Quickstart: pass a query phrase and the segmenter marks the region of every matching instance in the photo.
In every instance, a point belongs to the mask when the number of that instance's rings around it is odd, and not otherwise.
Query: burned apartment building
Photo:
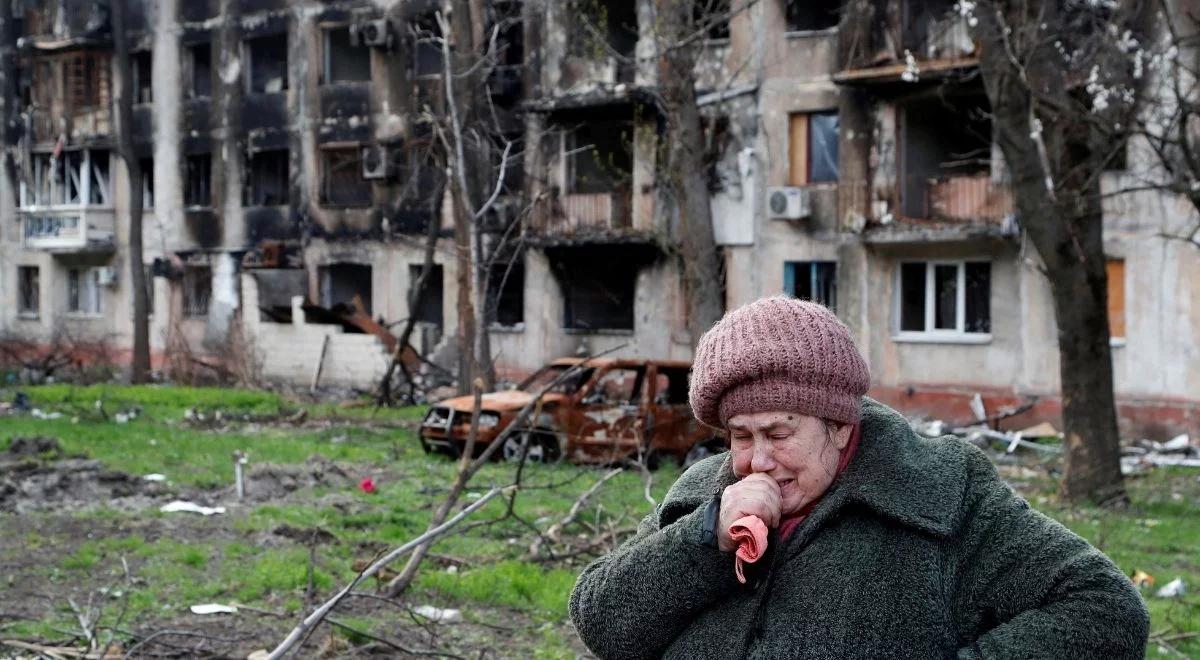
[[[434,2],[235,0],[129,2],[136,144],[143,167],[145,257],[152,273],[152,346],[160,358],[177,346],[220,355],[239,332],[253,344],[263,377],[308,384],[312,378],[369,389],[386,367],[390,345],[372,326],[392,330],[415,315],[417,351],[448,368],[453,359],[458,274],[442,170],[430,121],[445,105]],[[697,101],[710,143],[713,229],[724,263],[726,308],[780,292],[823,302],[850,326],[870,363],[875,395],[903,409],[961,420],[973,417],[966,404],[978,392],[991,409],[1036,400],[1031,416],[1054,417],[1058,379],[1055,321],[1048,286],[1022,236],[978,75],[976,45],[952,1],[855,3],[882,7],[866,38],[846,39],[848,14],[838,1],[762,0],[708,27],[697,71]],[[688,360],[691,350],[672,205],[656,181],[665,126],[657,95],[653,1],[488,1],[500,47],[486,86],[497,132],[518,148],[487,226],[498,235],[515,226],[520,239],[495,265],[488,290],[491,351],[503,375],[517,377],[556,357],[617,349],[615,355]],[[6,146],[16,167],[0,184],[0,330],[11,335],[48,337],[62,327],[129,346],[131,312],[125,223],[129,183],[113,146],[111,29],[105,2],[17,0],[12,21],[19,127]],[[1148,191],[1106,203],[1106,232],[1116,387],[1122,422],[1152,433],[1199,428],[1200,252],[1162,236],[1191,212],[1164,193]],[[423,243],[430,227],[441,234],[419,307],[408,309],[408,294],[423,272]],[[1151,155],[1135,141],[1120,167],[1133,168]],[[1103,185],[1116,190],[1128,172],[1114,168]]]

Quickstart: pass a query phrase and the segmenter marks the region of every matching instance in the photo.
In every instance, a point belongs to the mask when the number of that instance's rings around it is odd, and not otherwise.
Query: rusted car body
[[[518,457],[524,443],[529,459],[551,461],[562,458],[579,463],[615,463],[634,456],[650,463],[671,455],[682,462],[694,445],[713,442],[714,433],[693,419],[687,399],[689,362],[631,359],[584,359],[563,358],[550,363],[513,390],[483,394],[476,448],[480,452],[514,422],[519,413],[544,387],[551,385],[525,425],[509,434],[504,447],[496,452],[508,458]],[[419,436],[425,450],[461,454],[469,434],[473,396],[462,396],[441,401],[431,408],[422,422]]]

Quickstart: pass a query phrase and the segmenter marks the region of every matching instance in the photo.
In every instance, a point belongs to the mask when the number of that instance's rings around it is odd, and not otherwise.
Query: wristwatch
[[[721,494],[717,493],[709,502],[705,510],[701,532],[701,544],[708,547],[716,549],[719,548],[717,530],[717,526],[719,522],[721,499]]]

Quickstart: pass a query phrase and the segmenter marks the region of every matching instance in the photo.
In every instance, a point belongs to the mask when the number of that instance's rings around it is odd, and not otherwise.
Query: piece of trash
[[[1156,594],[1156,598],[1178,598],[1183,596],[1187,590],[1182,579],[1178,577],[1164,585]]]
[[[38,408],[34,408],[30,410],[30,415],[36,419],[47,420],[53,420],[61,418],[63,416],[61,412],[54,411],[54,412],[47,413]]]
[[[236,607],[228,605],[213,603],[193,605],[189,608],[192,613],[204,615],[211,614],[233,614],[239,612]]]
[[[143,476],[143,480],[150,482],[165,482],[167,479],[165,475],[157,473],[152,473]]]
[[[363,478],[358,485],[360,490],[368,494],[372,494],[376,492],[376,485],[372,478],[368,476]]]
[[[1166,442],[1161,445],[1161,451],[1168,452],[1176,452],[1181,451],[1186,452],[1191,449],[1190,436],[1185,433],[1177,436]]]
[[[412,609],[413,613],[426,618],[435,623],[448,624],[461,623],[463,619],[460,609],[445,609],[436,607],[429,605],[423,605]]]
[[[449,565],[445,570],[446,573],[451,574],[458,574],[458,565]]]
[[[333,444],[342,444],[348,442],[348,436],[343,434],[341,435],[337,435],[331,438],[330,442]]]
[[[160,512],[166,513],[179,512],[184,512],[197,513],[206,516],[225,513],[225,507],[207,507],[191,502],[179,500],[175,500],[160,507]]]
[[[1155,578],[1151,575],[1139,569],[1140,570],[1135,570],[1134,574],[1131,576],[1131,580],[1136,587],[1141,588],[1149,587],[1153,586],[1155,582]]]
[[[261,649],[253,652],[246,656],[246,660],[267,660],[270,656],[269,650]]]
[[[114,416],[114,421],[118,424],[125,424],[129,422],[130,418],[128,414],[122,413],[116,413]]]
[[[482,494],[478,492],[469,492],[466,494],[466,498],[471,500],[475,500],[481,498]]]
[[[982,422],[987,420],[986,409],[981,394],[975,393],[969,402],[969,406],[977,422]]]
[[[1018,433],[1025,438],[1058,438],[1062,435],[1053,425],[1048,422],[1042,422],[1028,428],[1020,430]]]

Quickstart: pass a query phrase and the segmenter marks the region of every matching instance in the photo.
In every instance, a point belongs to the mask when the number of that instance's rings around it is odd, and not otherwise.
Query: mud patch
[[[285,465],[266,463],[251,466],[247,472],[245,488],[245,496],[248,501],[259,502],[284,498],[297,491],[316,488],[348,488],[354,486],[355,480],[347,471],[329,459],[321,456],[313,455],[300,465]]]

